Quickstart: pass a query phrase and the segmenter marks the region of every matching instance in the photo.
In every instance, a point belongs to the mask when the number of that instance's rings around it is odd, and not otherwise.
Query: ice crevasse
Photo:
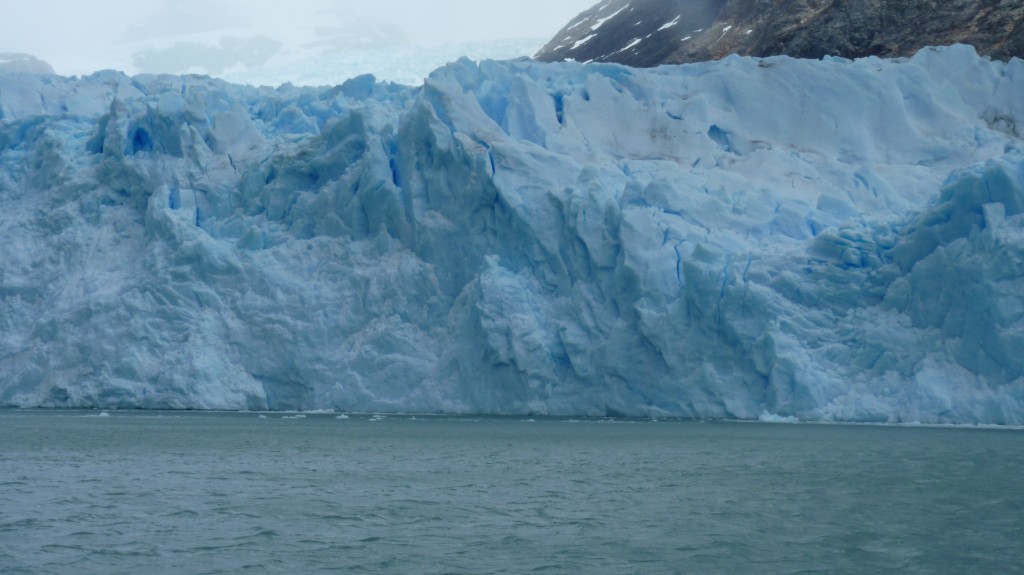
[[[981,59],[967,46],[923,50],[911,59],[816,60],[729,58],[718,62],[643,70],[607,65],[459,61],[437,70],[420,88],[386,84],[364,76],[330,88],[248,88],[201,77],[126,76],[109,71],[82,78],[14,74],[0,77],[0,406],[232,409],[297,409],[508,414],[595,415],[846,421],[1024,424],[1024,62]]]

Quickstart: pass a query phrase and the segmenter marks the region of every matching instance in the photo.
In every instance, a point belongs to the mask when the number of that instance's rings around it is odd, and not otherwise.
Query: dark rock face
[[[734,53],[752,56],[786,55],[816,59],[828,55],[852,58],[868,56],[908,56],[929,45],[972,44],[981,54],[1004,60],[1024,56],[1024,3],[1020,0],[604,0],[571,21],[562,31],[535,56],[540,61],[564,60],[614,62],[639,67],[712,60]]]

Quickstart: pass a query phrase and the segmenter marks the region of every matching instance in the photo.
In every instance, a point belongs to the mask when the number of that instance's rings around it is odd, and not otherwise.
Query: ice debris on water
[[[769,423],[799,423],[799,419],[793,416],[781,416],[767,411],[763,411],[758,418],[759,421]]]
[[[0,77],[0,404],[10,406],[502,414],[720,418],[949,423],[1024,424],[1024,145],[1024,61],[992,62],[964,46],[924,50],[911,59],[815,60],[728,58],[721,62],[643,70],[600,64],[458,61],[438,70],[418,89],[362,78],[326,88],[250,88],[199,77],[137,76],[103,72],[79,79],[18,75]]]

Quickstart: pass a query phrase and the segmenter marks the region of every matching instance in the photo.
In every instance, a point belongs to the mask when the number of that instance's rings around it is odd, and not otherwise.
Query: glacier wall
[[[460,61],[438,70],[418,89],[386,84],[365,76],[332,88],[252,88],[199,77],[96,75],[78,79],[23,74],[0,78],[0,406],[234,409],[327,409],[372,411],[754,418],[776,416],[810,420],[1024,424],[1024,61],[994,62],[958,46],[925,50],[907,60],[726,59],[720,62],[644,70],[604,65]]]

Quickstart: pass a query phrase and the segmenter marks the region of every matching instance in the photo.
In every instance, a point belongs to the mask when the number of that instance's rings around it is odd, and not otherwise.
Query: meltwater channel
[[[664,421],[414,417],[201,413],[0,411],[0,569],[5,575],[145,573],[154,574],[311,573],[904,573],[1024,573],[1024,432],[1018,430],[804,425]]]

